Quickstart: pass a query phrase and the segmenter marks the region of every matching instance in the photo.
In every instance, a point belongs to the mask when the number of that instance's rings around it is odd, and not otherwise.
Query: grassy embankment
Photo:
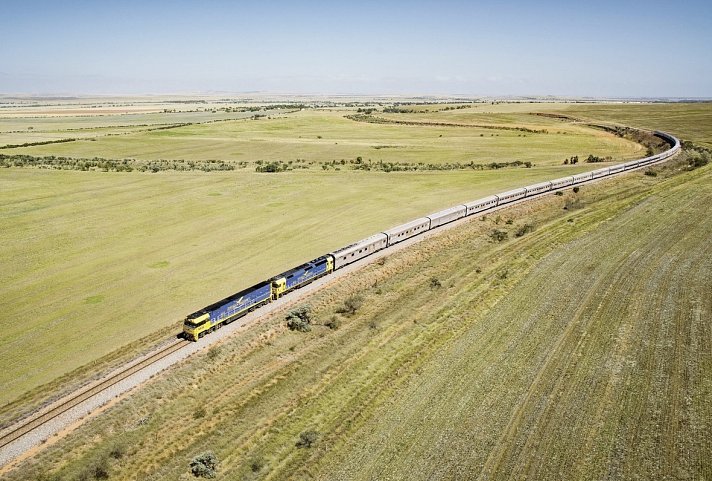
[[[123,155],[142,149],[145,155],[204,155],[204,145],[220,144],[213,135],[225,135],[230,146],[217,147],[216,155],[228,155],[235,143],[245,142],[251,155],[276,155],[270,145],[288,150],[299,144],[309,145],[316,160],[334,146],[344,149],[340,154],[352,158],[375,145],[409,143],[426,148],[434,157],[462,156],[494,141],[502,151],[489,151],[488,161],[509,161],[514,150],[543,162],[531,169],[387,174],[371,172],[300,171],[274,175],[244,171],[212,174],[166,173],[154,175],[135,173],[68,172],[13,168],[0,170],[0,225],[5,243],[0,259],[1,361],[6,368],[0,376],[0,422],[6,422],[58,387],[65,390],[100,367],[91,363],[109,353],[113,364],[129,356],[145,336],[166,337],[185,314],[294,265],[382,229],[441,208],[513,187],[595,167],[591,165],[562,166],[558,155],[617,152],[623,157],[637,155],[639,145],[590,129],[564,128],[570,134],[539,134],[546,143],[528,148],[530,139],[505,130],[500,137],[480,137],[467,129],[377,125],[343,119],[344,111],[307,111],[280,119],[215,123],[116,137],[104,137],[86,144],[94,149],[86,155],[114,155],[108,145],[120,146]],[[73,128],[92,119],[98,126],[123,125],[127,118],[137,123],[169,122],[169,118],[202,120],[236,113],[189,112],[86,116],[60,115],[56,108],[46,117],[31,117],[37,131],[46,120],[52,128]],[[2,151],[63,153],[72,143]],[[451,140],[433,145],[442,131],[445,138],[463,136],[463,144]],[[7,117],[16,127],[29,118]],[[328,143],[317,139],[317,132],[328,133]],[[60,376],[84,365],[69,378]],[[31,390],[53,380],[37,392]]]
[[[369,267],[310,299],[318,325],[308,334],[286,332],[281,315],[164,374],[140,392],[40,454],[7,479],[28,479],[40,473],[70,480],[106,471],[112,479],[190,479],[188,464],[192,456],[211,448],[219,458],[218,479],[520,479],[682,478],[701,479],[711,476],[712,362],[710,352],[712,308],[710,235],[712,222],[705,206],[712,202],[712,166],[688,172],[676,164],[655,168],[656,178],[639,172],[586,187],[579,193],[547,198],[463,225]],[[353,316],[336,314],[345,298],[356,293],[366,301]],[[318,432],[316,444],[309,448],[296,447],[301,432]],[[495,243],[490,236],[493,230],[507,231],[510,239]],[[322,325],[335,316],[343,323],[334,331]],[[526,224],[535,226],[534,232],[515,237]]]

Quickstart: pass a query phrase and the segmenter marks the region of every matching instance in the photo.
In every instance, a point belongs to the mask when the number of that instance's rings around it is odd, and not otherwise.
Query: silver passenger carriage
[[[609,173],[610,175],[618,173],[624,170],[624,165],[622,164],[618,164],[620,165],[615,165],[611,167],[610,166]]]
[[[384,233],[379,233],[350,245],[342,248],[330,253],[334,258],[334,270],[357,261],[373,253],[383,249],[387,246],[387,237]]]
[[[578,183],[590,180],[592,179],[592,174],[591,172],[587,172],[585,173],[577,174],[573,176],[574,183]]]
[[[542,182],[525,187],[526,193],[526,197],[531,196],[546,192],[552,189],[552,181],[545,181],[547,182]]]
[[[498,205],[505,203],[512,202],[519,199],[524,198],[526,194],[526,190],[524,187],[512,190],[497,194],[498,199]]]
[[[591,172],[592,178],[593,179],[598,178],[609,175],[610,169],[609,167],[605,167],[607,168],[603,168],[595,170]]]
[[[567,177],[561,178],[550,181],[552,185],[551,190],[553,190],[566,187],[567,186],[572,185],[574,182],[573,176],[569,176]]]
[[[432,229],[453,221],[461,218],[466,216],[466,209],[465,205],[458,205],[426,216],[430,219],[430,229]]]
[[[430,229],[430,219],[426,217],[419,218],[404,224],[394,227],[383,232],[387,236],[388,246],[400,242],[417,235]]]
[[[494,195],[466,203],[464,205],[466,208],[466,216],[481,212],[496,206],[499,198],[495,195]]]

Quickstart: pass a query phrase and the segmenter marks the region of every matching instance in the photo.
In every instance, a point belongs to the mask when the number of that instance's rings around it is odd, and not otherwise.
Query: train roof
[[[465,207],[470,207],[472,206],[490,202],[492,201],[496,201],[498,199],[496,195],[493,195],[482,198],[464,203]]]
[[[288,277],[297,271],[311,268],[317,265],[324,264],[327,260],[328,255],[324,255],[300,265],[292,268],[284,272],[273,277],[269,280],[270,282],[277,279],[284,277]]]
[[[437,217],[441,217],[462,210],[466,209],[466,208],[463,203],[459,205],[455,206],[436,212],[427,215],[426,217],[430,218]]]
[[[430,219],[426,217],[420,217],[422,218],[415,219],[406,223],[399,225],[383,231],[384,234],[391,235],[400,232],[409,228],[417,226],[430,221]]]
[[[525,193],[525,189],[526,188],[523,187],[519,188],[503,192],[496,194],[499,198],[504,197],[510,195],[514,195],[522,193]]]
[[[225,304],[238,299],[252,292],[265,286],[266,285],[270,284],[270,280],[264,281],[247,288],[201,309],[187,316],[188,319],[193,319],[216,309],[220,307]]]
[[[338,249],[329,253],[334,256],[339,254],[343,254],[345,252],[364,245],[368,245],[378,241],[387,240],[386,234],[382,233],[377,233],[354,243]]]

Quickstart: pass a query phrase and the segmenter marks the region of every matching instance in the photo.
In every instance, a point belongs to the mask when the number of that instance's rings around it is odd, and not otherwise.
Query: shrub
[[[325,325],[329,328],[333,330],[336,330],[341,326],[342,322],[339,316],[335,315],[333,315]]]
[[[440,288],[442,285],[440,281],[436,277],[432,277],[430,280],[429,284],[432,290],[433,289]]]
[[[266,463],[265,462],[263,458],[259,457],[254,457],[250,462],[250,468],[253,473],[256,473],[262,470]]]
[[[126,452],[126,448],[124,444],[116,443],[110,448],[109,452],[109,456],[114,459],[118,460],[122,458],[125,454]]]
[[[562,196],[565,194],[561,191],[556,191],[555,194],[557,196]]]
[[[534,230],[534,226],[530,224],[524,224],[523,226],[519,227],[515,233],[515,237],[521,237]]]
[[[218,460],[215,454],[211,451],[207,451],[194,457],[190,464],[191,473],[196,477],[211,478],[215,478]]]
[[[344,301],[344,305],[337,310],[338,314],[339,313],[350,315],[354,315],[357,311],[363,304],[363,298],[358,295],[351,295]]]
[[[95,460],[80,472],[78,476],[78,480],[104,480],[109,479],[109,465],[108,458],[102,457]]]
[[[318,432],[311,430],[300,433],[299,439],[296,444],[296,447],[301,448],[310,448],[314,446],[318,440],[319,434]]]
[[[574,193],[578,193],[580,190],[581,189],[577,186],[575,187],[573,187],[573,191]]]
[[[97,460],[93,466],[91,466],[91,472],[95,480],[102,480],[109,479],[109,468],[108,461],[106,458],[102,458]]]
[[[656,172],[652,170],[646,170],[644,173],[646,176],[655,177],[657,176],[657,172]]]
[[[287,326],[291,331],[307,332],[311,330],[311,306],[305,305],[290,311],[286,317]]]
[[[193,415],[194,419],[200,419],[206,416],[207,413],[206,412],[205,408],[201,406],[194,411]]]
[[[508,239],[508,233],[505,231],[497,229],[494,229],[489,235],[489,237],[493,240],[497,242],[501,242]]]

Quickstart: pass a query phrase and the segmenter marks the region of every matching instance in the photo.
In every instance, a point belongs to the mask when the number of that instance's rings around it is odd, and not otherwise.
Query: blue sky
[[[51,2],[0,0],[1,21],[0,64],[0,93],[75,94],[193,93],[223,91],[319,94],[486,95],[548,95],[638,97],[712,97],[712,2],[611,2],[543,1],[539,2],[455,1],[311,1],[293,2],[271,1],[73,1]]]

